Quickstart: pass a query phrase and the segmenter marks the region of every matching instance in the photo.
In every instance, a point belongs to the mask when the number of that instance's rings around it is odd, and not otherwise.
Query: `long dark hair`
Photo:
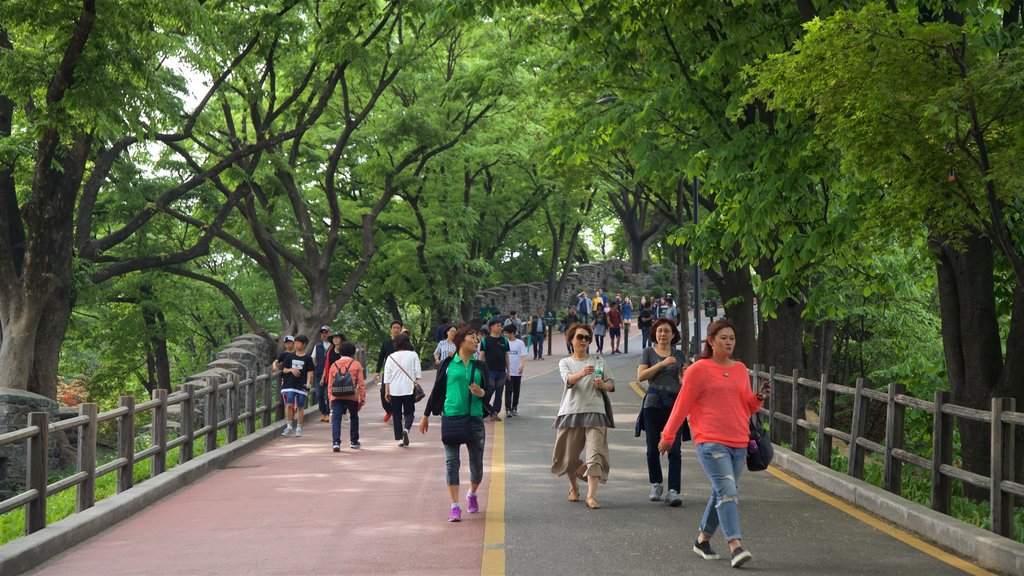
[[[709,343],[711,341],[716,337],[719,332],[726,328],[731,328],[735,333],[735,327],[731,321],[724,318],[711,323],[708,328],[708,335],[704,343],[704,347],[700,356],[701,359],[707,359],[713,357],[713,350]]]

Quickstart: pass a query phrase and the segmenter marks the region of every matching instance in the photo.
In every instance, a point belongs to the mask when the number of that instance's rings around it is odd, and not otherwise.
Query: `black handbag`
[[[450,446],[457,446],[471,443],[472,435],[471,423],[472,417],[469,412],[471,408],[472,394],[469,394],[467,401],[467,414],[458,416],[442,416],[441,421],[441,439],[443,444]],[[472,384],[476,366],[473,364],[470,371],[469,382]]]
[[[413,394],[414,398],[414,402],[419,403],[425,396],[425,392],[420,384],[416,383],[414,386]]]
[[[762,471],[768,468],[774,456],[774,451],[768,433],[766,432],[758,414],[754,414],[748,422],[750,434],[746,462],[749,471]]]

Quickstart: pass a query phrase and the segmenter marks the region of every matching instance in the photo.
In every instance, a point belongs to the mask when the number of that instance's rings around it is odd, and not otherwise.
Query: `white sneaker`
[[[287,425],[286,426],[281,435],[282,436],[289,436],[293,431],[291,424]]]
[[[653,483],[649,498],[650,501],[660,501],[663,493],[663,488],[662,484],[658,483]]]
[[[301,426],[297,426],[295,430],[295,437],[301,437],[302,435],[302,430]]]

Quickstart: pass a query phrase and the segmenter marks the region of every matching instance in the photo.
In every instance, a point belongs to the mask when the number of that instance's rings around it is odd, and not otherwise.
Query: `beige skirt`
[[[553,452],[551,472],[558,476],[569,474],[578,478],[597,477],[604,484],[607,480],[609,469],[609,451],[606,427],[571,427],[557,429],[556,440]]]

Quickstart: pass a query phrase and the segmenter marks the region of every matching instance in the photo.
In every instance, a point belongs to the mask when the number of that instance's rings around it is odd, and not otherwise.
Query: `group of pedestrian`
[[[691,439],[695,442],[699,461],[713,488],[703,513],[692,551],[707,560],[719,559],[709,543],[720,525],[730,548],[730,565],[740,567],[753,557],[743,548],[738,515],[738,483],[744,466],[749,440],[748,419],[760,408],[772,389],[766,382],[755,394],[750,387],[746,366],[731,357],[735,344],[735,328],[727,319],[711,323],[700,359],[690,364],[675,346],[681,339],[676,323],[666,316],[652,322],[653,346],[643,348],[636,380],[649,382],[642,406],[640,425],[646,430],[647,464],[651,489],[647,499],[676,507],[681,506],[681,442]],[[569,478],[568,501],[580,501],[577,479],[587,480],[586,506],[592,509],[601,508],[596,498],[597,487],[607,481],[610,468],[607,429],[615,425],[607,393],[615,391],[615,380],[601,358],[588,352],[595,331],[590,324],[578,322],[566,328],[566,339],[572,343],[572,354],[559,362],[559,371],[565,387],[555,422],[556,434],[551,473]],[[668,453],[669,468],[667,482],[663,472],[660,457]]]
[[[692,550],[706,560],[719,558],[709,542],[720,526],[729,545],[731,565],[739,568],[753,557],[742,545],[738,511],[738,482],[744,467],[749,439],[748,419],[760,408],[771,389],[767,383],[755,393],[750,388],[746,367],[732,357],[736,336],[734,327],[727,319],[711,323],[701,356],[691,364],[677,347],[681,336],[672,314],[654,315],[652,302],[643,298],[637,320],[645,341],[637,369],[637,381],[648,383],[637,425],[646,433],[646,458],[650,485],[649,500],[675,507],[682,505],[682,442],[694,440],[698,459],[712,486]],[[431,416],[440,416],[445,458],[445,480],[451,504],[449,522],[462,520],[460,489],[461,446],[466,444],[471,481],[466,497],[466,512],[479,512],[477,491],[482,481],[485,440],[484,418],[498,422],[503,400],[507,418],[516,415],[528,348],[517,332],[525,326],[500,317],[489,320],[486,334],[469,326],[446,325],[433,357],[438,366],[434,384],[418,426],[421,435],[428,433]],[[569,502],[583,501],[590,510],[602,508],[596,496],[599,486],[607,482],[611,466],[607,430],[616,426],[608,394],[615,391],[615,378],[602,357],[596,335],[602,316],[607,323],[610,311],[618,312],[618,302],[611,302],[609,312],[587,308],[589,321],[581,321],[579,309],[571,308],[565,318],[575,320],[564,328],[569,355],[559,361],[559,373],[564,387],[554,424],[555,434],[551,473],[567,477]],[[358,413],[365,403],[363,368],[354,357],[356,347],[325,325],[321,331],[322,342],[308,355],[306,336],[285,337],[285,350],[274,364],[281,372],[287,422],[283,435],[301,436],[302,406],[312,385],[324,386],[320,398],[328,398],[334,451],[339,450],[341,417],[347,413],[351,416],[350,446],[358,448]],[[415,412],[414,388],[422,374],[415,349],[399,321],[391,325],[392,337],[382,344],[375,379],[382,380],[382,402],[399,446],[407,446]],[[524,328],[532,334],[543,329],[540,311]],[[339,398],[334,388],[338,382],[355,391]],[[668,454],[668,475],[663,472],[661,456]],[[579,481],[586,482],[586,496],[581,495]]]

